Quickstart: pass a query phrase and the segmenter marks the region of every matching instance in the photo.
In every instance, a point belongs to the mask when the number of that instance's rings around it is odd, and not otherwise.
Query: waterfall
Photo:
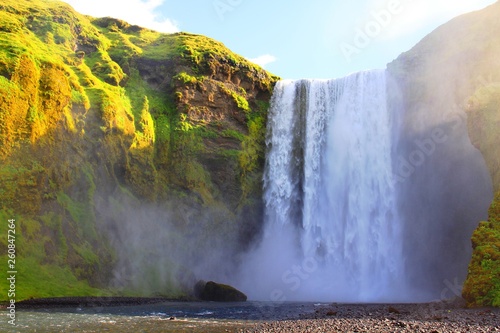
[[[316,80],[282,81],[276,86],[269,117],[267,142],[268,152],[264,180],[267,228],[271,230],[288,225],[300,229],[299,242],[300,256],[315,264],[328,267],[329,292],[333,298],[343,298],[347,300],[368,301],[388,296],[400,280],[403,269],[401,232],[392,177],[391,142],[393,127],[386,103],[386,84],[384,70],[358,73],[342,79],[322,81]]]
[[[262,240],[246,255],[237,284],[253,299],[277,301],[297,300],[351,302],[404,302],[427,301],[460,295],[460,283],[465,277],[470,256],[470,236],[478,221],[484,218],[491,198],[491,184],[482,156],[469,142],[465,122],[450,124],[438,121],[440,116],[429,108],[420,108],[418,114],[407,113],[396,86],[385,69],[358,73],[340,79],[281,81],[275,87],[268,116],[266,144],[267,152],[263,181],[264,187],[265,219]],[[408,131],[409,118],[421,124],[428,123],[421,132]]]

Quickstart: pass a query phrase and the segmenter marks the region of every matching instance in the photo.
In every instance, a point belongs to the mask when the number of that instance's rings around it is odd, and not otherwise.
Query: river
[[[223,332],[237,332],[255,327],[264,320],[293,319],[312,312],[322,304],[304,303],[281,303],[259,302],[231,303],[196,302],[166,302],[162,303],[134,306],[99,307],[83,308],[49,308],[17,310],[16,315],[16,327],[8,324],[7,312],[1,311],[0,332],[32,332],[47,333],[66,332],[70,333],[79,332],[93,333],[108,332],[161,332],[165,333],[176,332],[206,332],[210,333]]]

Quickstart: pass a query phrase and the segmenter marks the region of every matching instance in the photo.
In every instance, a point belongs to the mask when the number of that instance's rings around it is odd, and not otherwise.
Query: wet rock
[[[247,300],[247,296],[245,294],[233,287],[228,285],[218,283],[211,281],[207,282],[203,281],[199,281],[195,286],[195,296],[202,300],[206,301],[225,302],[243,302]]]

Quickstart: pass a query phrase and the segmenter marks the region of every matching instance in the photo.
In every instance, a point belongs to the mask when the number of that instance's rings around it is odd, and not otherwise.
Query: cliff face
[[[467,124],[471,141],[481,152],[484,156],[492,178],[495,192],[500,190],[500,156],[494,145],[500,141],[500,134],[497,130],[500,123],[499,101],[500,85],[500,60],[497,55],[500,50],[500,38],[498,34],[500,27],[498,20],[500,13],[500,2],[479,11],[464,15],[455,19],[435,30],[411,50],[405,53],[388,66],[397,78],[409,73],[408,79],[401,79],[408,85],[413,84],[416,88],[408,92],[410,103],[430,105],[441,109],[444,120],[454,121],[452,113],[464,111],[467,115]]]
[[[272,89],[277,78],[228,50],[220,43],[205,37],[181,33],[170,35],[162,34],[108,18],[95,19],[78,14],[66,4],[52,1],[6,0],[0,6],[0,213],[2,220],[16,218],[18,261],[18,298],[108,293],[163,294],[178,294],[196,278],[210,278],[225,274],[222,269],[207,270],[224,261],[229,268],[237,253],[258,233],[261,218],[261,176],[263,164],[265,118]],[[0,247],[7,250],[7,239],[1,239]],[[0,230],[6,234],[6,222]]]
[[[461,16],[435,30],[411,50],[405,53],[387,67],[402,88],[402,93],[409,111],[405,125],[406,131],[418,131],[420,126],[454,129],[466,124],[472,144],[481,151],[492,179],[494,191],[500,191],[500,94],[500,61],[498,57],[500,50],[500,20],[500,2],[483,10]],[[482,222],[473,235],[472,244],[474,249],[467,279],[464,285],[463,294],[470,306],[500,305],[500,251],[499,247],[500,233],[498,214],[499,197],[497,194],[490,209],[489,222]],[[423,109],[427,110],[429,115],[424,124],[415,121],[414,114]],[[473,180],[478,175],[463,175]]]

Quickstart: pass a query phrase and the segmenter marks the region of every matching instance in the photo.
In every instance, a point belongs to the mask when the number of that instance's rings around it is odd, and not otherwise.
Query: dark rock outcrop
[[[202,300],[206,301],[225,302],[244,302],[247,300],[247,296],[245,294],[233,287],[228,285],[218,283],[211,281],[207,282],[203,281],[199,281],[195,286],[195,296]]]

